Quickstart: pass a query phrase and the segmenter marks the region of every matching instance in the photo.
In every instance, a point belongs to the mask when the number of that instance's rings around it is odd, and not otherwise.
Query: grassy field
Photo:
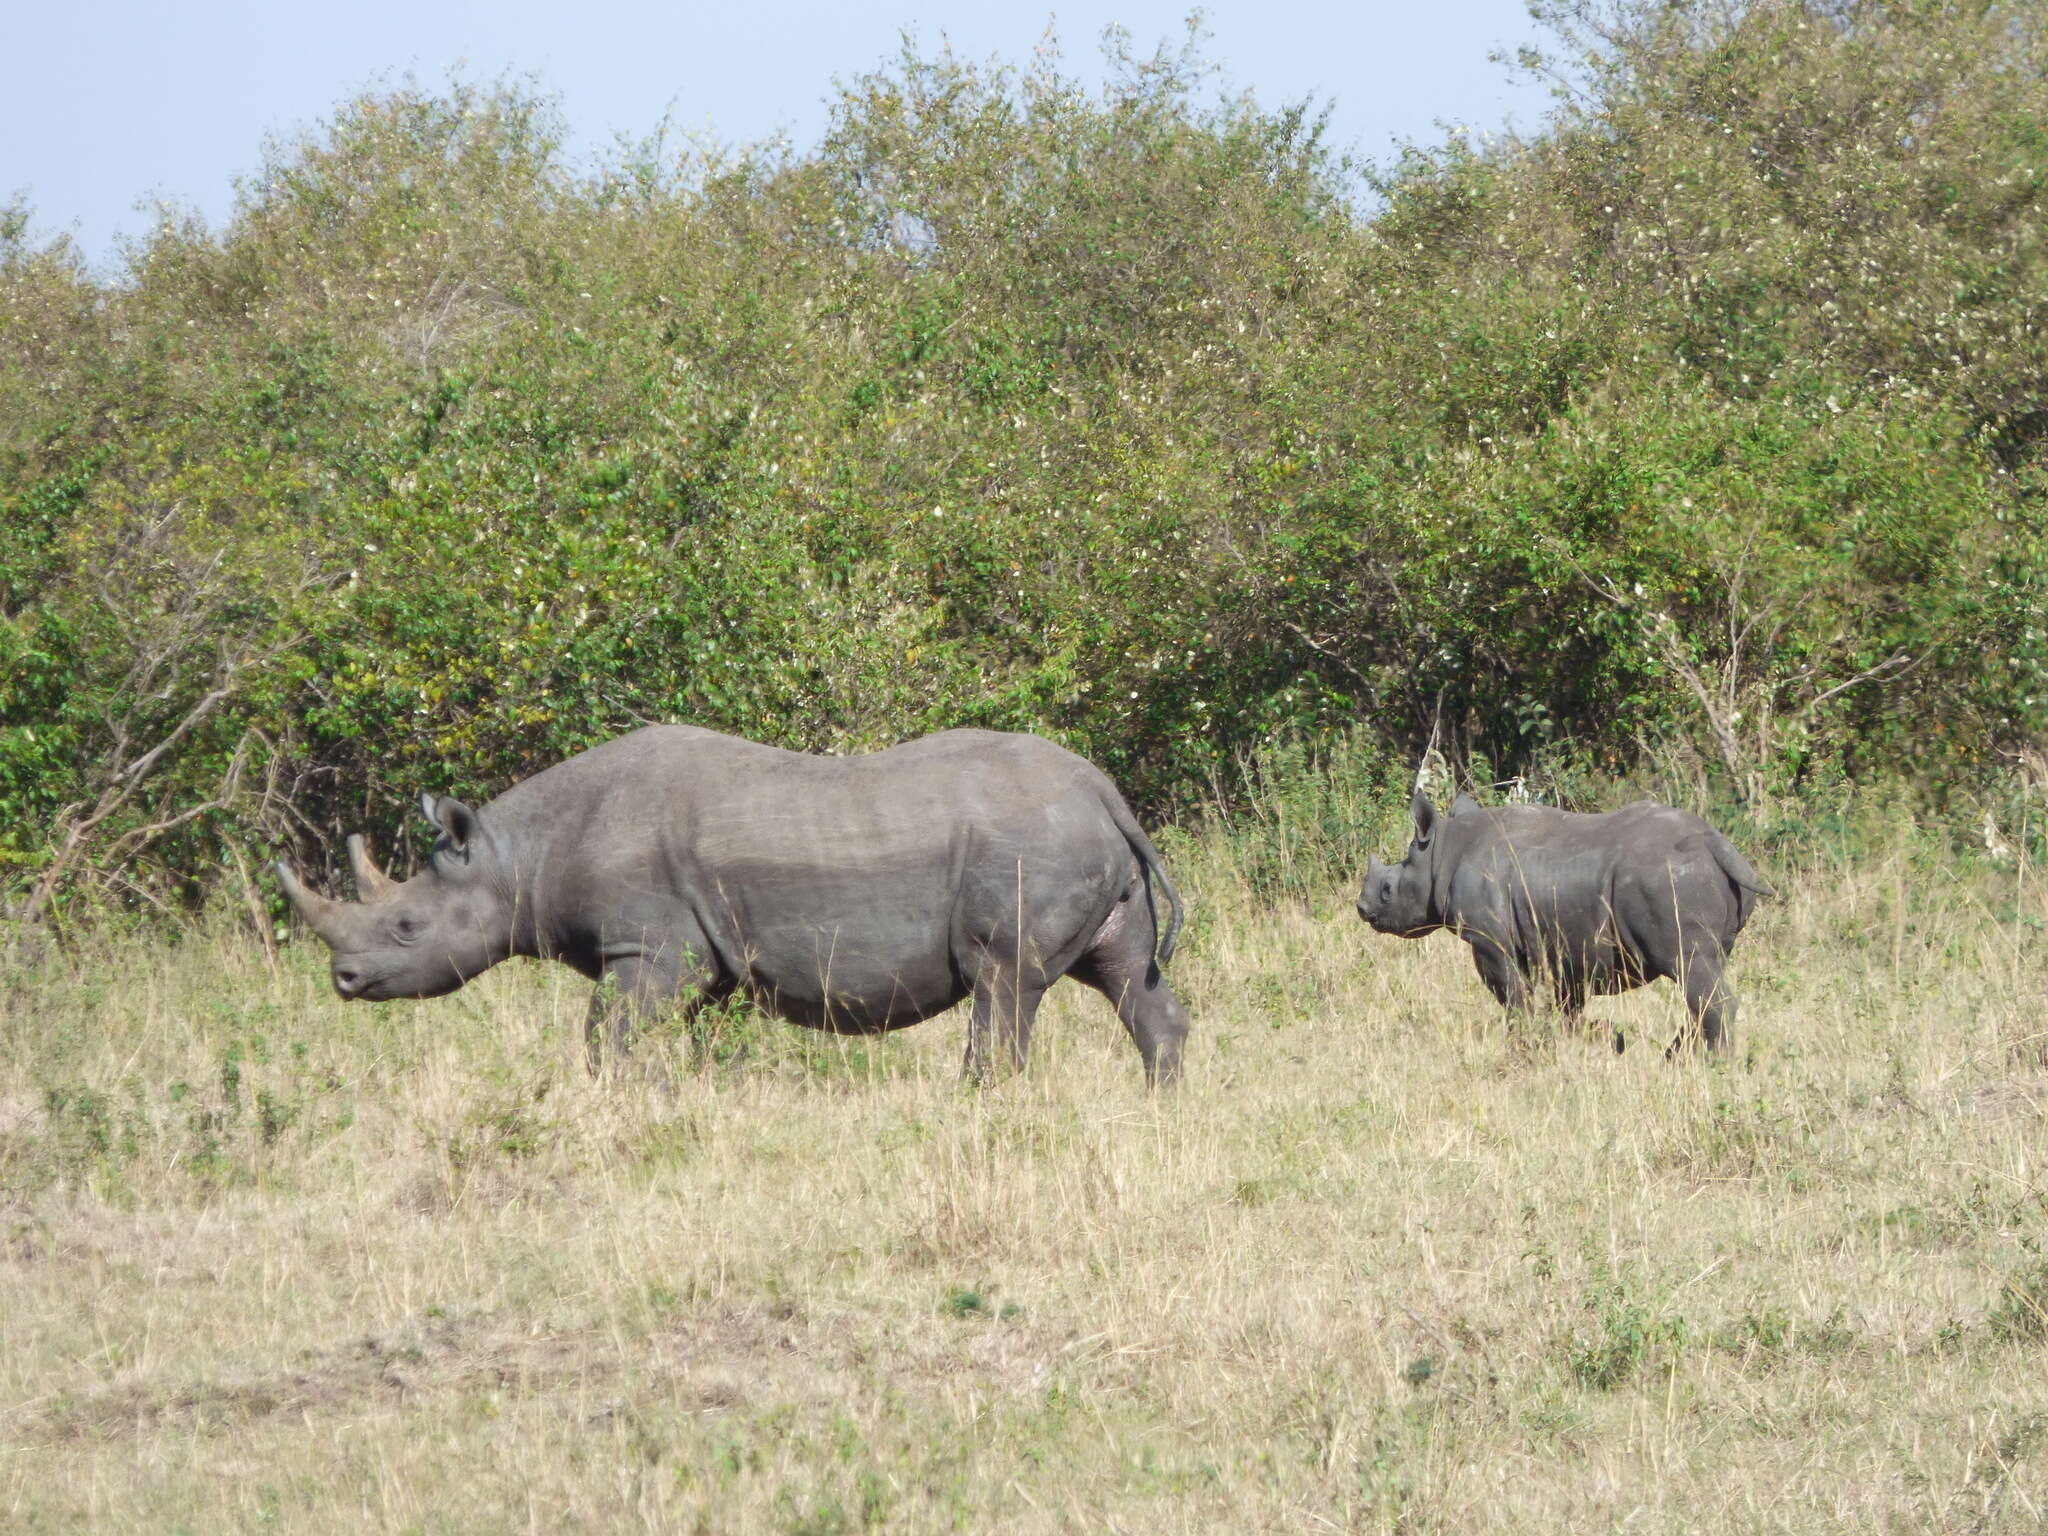
[[[229,933],[123,945],[13,980],[0,1011],[0,1526],[12,1530],[885,1530],[2022,1531],[2048,1521],[2048,904],[2028,878],[1956,860],[1905,828],[1850,857],[1759,858],[1783,894],[1760,911],[1731,972],[1745,1004],[1727,1060],[1668,1065],[1657,1048],[1681,1019],[1668,985],[1594,1005],[1636,1043],[1616,1058],[1605,1032],[1509,1031],[1451,938],[1405,943],[1368,934],[1337,883],[1302,904],[1259,910],[1231,843],[1176,840],[1172,857],[1197,919],[1174,975],[1197,1024],[1182,1092],[1152,1099],[1108,1008],[1070,984],[1053,993],[1027,1076],[980,1093],[960,1085],[961,1016],[876,1042],[841,1043],[738,1016],[703,1046],[652,1040],[623,1080],[594,1085],[580,1063],[585,984],[560,967],[513,964],[433,1004],[342,1005],[309,938],[275,970]]]

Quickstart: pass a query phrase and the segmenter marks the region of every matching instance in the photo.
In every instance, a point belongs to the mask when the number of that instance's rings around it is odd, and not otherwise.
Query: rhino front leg
[[[1529,995],[1527,980],[1512,956],[1492,940],[1479,935],[1470,939],[1476,969],[1480,977],[1502,1006],[1512,1013],[1519,1014],[1527,1010]]]
[[[663,957],[634,954],[606,961],[586,1017],[586,1050],[588,1066],[593,1075],[602,1074],[608,1051],[616,1061],[624,1058],[637,1031],[686,989],[690,995],[681,1006],[692,1007],[702,1001],[701,978],[694,969]]]

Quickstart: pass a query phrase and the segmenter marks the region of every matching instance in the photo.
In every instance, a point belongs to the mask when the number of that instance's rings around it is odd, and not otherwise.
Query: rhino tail
[[[1762,881],[1745,857],[1723,836],[1717,832],[1711,836],[1711,845],[1715,860],[1736,891],[1739,928],[1747,923],[1759,898],[1775,894],[1772,888]]]
[[[1141,875],[1145,878],[1147,903],[1156,934],[1155,963],[1162,968],[1171,961],[1183,919],[1182,902],[1158,852],[1114,786],[1105,784],[1104,804],[1113,822],[1140,861]],[[1159,914],[1153,887],[1155,883],[1166,899],[1170,912],[1169,920],[1162,934],[1159,925]]]

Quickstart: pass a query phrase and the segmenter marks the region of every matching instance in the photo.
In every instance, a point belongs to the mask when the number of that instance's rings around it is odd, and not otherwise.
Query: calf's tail
[[[1181,900],[1157,850],[1113,786],[1105,785],[1104,807],[1140,862],[1142,875],[1146,877],[1146,893],[1148,908],[1158,938],[1155,951],[1155,963],[1162,968],[1172,959],[1183,916]],[[1170,907],[1170,919],[1162,934],[1159,928],[1157,905],[1153,893],[1154,881],[1165,896]]]
[[[1746,925],[1759,897],[1774,894],[1773,889],[1763,882],[1743,855],[1719,832],[1712,834],[1711,847],[1717,863],[1736,891],[1737,903],[1737,928]]]

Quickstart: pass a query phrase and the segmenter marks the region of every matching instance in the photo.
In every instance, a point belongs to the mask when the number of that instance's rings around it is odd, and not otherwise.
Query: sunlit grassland
[[[514,964],[437,1003],[344,1006],[330,994],[318,945],[295,942],[276,971],[226,928],[171,943],[116,940],[13,980],[0,1011],[0,1525],[12,1529],[700,1529],[708,1531],[1002,1530],[2035,1530],[2048,1515],[2047,905],[2029,877],[1955,858],[1905,828],[1846,853],[1759,858],[1781,891],[1745,936],[1732,971],[1744,1007],[1725,1061],[1663,1061],[1682,1009],[1668,985],[1595,1004],[1592,1032],[1507,1028],[1451,938],[1402,943],[1366,933],[1333,869],[1301,902],[1257,902],[1237,844],[1180,838],[1170,848],[1196,920],[1173,974],[1197,1023],[1184,1088],[1153,1099],[1108,1007],[1071,984],[1053,993],[1025,1076],[980,1093],[961,1086],[959,1015],[880,1041],[840,1042],[736,1015],[704,1042],[651,1039],[617,1081],[592,1082],[580,1063],[585,984],[561,967]]]

